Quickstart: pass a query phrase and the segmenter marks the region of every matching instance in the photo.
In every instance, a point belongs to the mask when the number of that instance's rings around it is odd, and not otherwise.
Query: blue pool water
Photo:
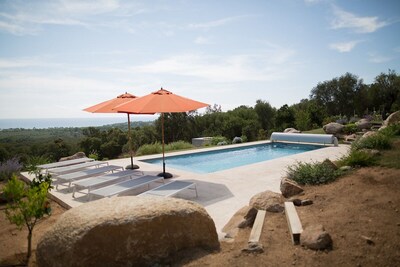
[[[166,168],[170,167],[187,171],[198,173],[210,173],[255,163],[269,160],[295,154],[313,150],[321,148],[323,146],[311,145],[293,144],[271,143],[255,145],[220,150],[195,153],[176,156],[165,157],[166,164]],[[144,162],[162,165],[162,158],[156,158],[158,159],[143,160]]]

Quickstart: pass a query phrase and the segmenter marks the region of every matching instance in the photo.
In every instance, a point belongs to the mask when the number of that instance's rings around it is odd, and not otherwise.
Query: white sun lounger
[[[88,198],[90,192],[92,188],[101,186],[106,185],[110,183],[115,183],[119,181],[128,177],[132,178],[132,176],[137,175],[141,175],[141,172],[134,170],[123,170],[125,171],[121,171],[104,175],[89,178],[72,182],[72,184],[74,187],[72,197],[75,198],[75,192],[79,192],[79,190],[89,189],[88,190]]]
[[[95,160],[93,159],[85,157],[84,158],[80,158],[71,160],[67,160],[58,162],[50,163],[36,166],[40,169],[48,170],[49,169],[54,168],[67,166],[76,164],[88,162],[93,161]]]
[[[107,172],[112,172],[116,170],[121,169],[121,171],[123,171],[123,167],[113,165],[109,165],[107,166],[99,167],[97,168],[79,171],[58,176],[57,179],[58,184],[57,184],[56,188],[57,190],[60,183],[68,183],[68,187],[70,187],[73,181],[86,178],[103,174]]]
[[[197,189],[196,184],[192,182],[182,181],[172,181],[172,182],[165,184],[140,194],[142,196],[156,196],[167,197],[171,197],[186,189],[190,189],[195,190],[196,194],[196,197],[198,197]]]
[[[127,191],[141,187],[147,185],[149,188],[149,185],[153,182],[163,182],[164,178],[159,176],[153,176],[147,175],[138,178],[126,181],[105,187],[91,191],[89,194],[90,195],[89,200],[91,200],[93,195],[94,196],[105,197],[109,197],[123,193]]]
[[[108,162],[96,161],[91,161],[93,162],[88,162],[74,165],[49,169],[48,172],[49,173],[56,176],[62,175],[64,174],[76,172],[87,168],[95,166],[98,167],[102,165],[108,165]]]

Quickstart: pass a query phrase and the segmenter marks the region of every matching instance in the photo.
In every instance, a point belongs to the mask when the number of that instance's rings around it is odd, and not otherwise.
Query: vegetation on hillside
[[[196,112],[165,114],[165,140],[166,144],[179,141],[191,142],[191,138],[203,136],[219,137],[227,143],[231,142],[234,137],[240,137],[244,140],[250,141],[267,139],[272,131],[281,131],[289,127],[293,127],[303,131],[319,129],[326,123],[333,121],[349,123],[344,130],[350,134],[356,130],[354,122],[363,117],[369,116],[374,120],[382,121],[392,112],[400,109],[400,77],[395,71],[389,70],[388,73],[380,73],[372,84],[366,84],[355,75],[348,73],[328,81],[320,82],[311,90],[310,97],[290,106],[286,104],[277,109],[271,106],[268,101],[259,99],[253,107],[243,106],[224,112],[219,105],[209,106],[204,115]],[[103,127],[32,129],[10,129],[0,131],[0,162],[16,157],[26,166],[31,157],[41,157],[49,161],[55,161],[62,157],[70,155],[80,150],[99,159],[109,159],[116,158],[129,152],[127,133],[127,123]],[[140,150],[151,150],[151,145],[161,141],[161,118],[153,122],[141,125],[135,124],[132,130],[133,150],[138,152],[141,146],[147,145]],[[384,140],[378,140],[383,144]]]

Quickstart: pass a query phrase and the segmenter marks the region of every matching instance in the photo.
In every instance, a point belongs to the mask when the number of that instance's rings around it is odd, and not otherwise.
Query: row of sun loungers
[[[150,196],[171,197],[186,189],[190,189],[195,190],[196,196],[198,196],[197,191],[196,184],[192,182],[182,181],[173,181],[165,184],[164,178],[159,176],[145,175],[141,171],[135,170],[124,170],[123,167],[108,164],[107,162],[97,161],[87,158],[70,160],[37,166],[41,169],[51,174],[56,181],[55,182],[57,191],[59,186],[64,184],[69,188],[73,187],[73,191],[72,195],[74,199],[76,192],[83,193],[82,190],[87,190],[87,196],[90,201],[94,197],[110,197],[124,193],[132,190],[141,188],[146,186],[148,190],[139,195],[146,196]],[[164,183],[160,186],[150,189],[150,185],[154,183]]]

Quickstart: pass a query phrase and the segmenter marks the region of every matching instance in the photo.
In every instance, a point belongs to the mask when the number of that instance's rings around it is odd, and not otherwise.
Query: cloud
[[[369,61],[373,63],[377,63],[377,64],[389,62],[390,61],[394,59],[392,57],[384,56],[381,55],[376,53],[369,53]]]
[[[388,23],[384,21],[379,20],[379,18],[375,16],[373,17],[359,17],[352,13],[343,10],[335,6],[334,5],[333,10],[335,17],[332,21],[331,24],[332,29],[339,29],[348,28],[353,30],[359,33],[371,33],[376,31],[379,29],[388,25]]]
[[[337,51],[342,53],[346,52],[350,52],[360,41],[348,41],[350,42],[333,43],[329,45],[330,48]]]
[[[150,74],[161,74],[187,76],[195,77],[215,82],[229,82],[252,81],[263,81],[278,80],[287,77],[287,73],[291,71],[292,64],[287,63],[295,53],[293,50],[280,48],[268,51],[264,51],[256,54],[245,54],[233,55],[225,57],[221,56],[198,54],[183,54],[164,58],[148,64],[132,67],[131,71]]]
[[[194,41],[195,44],[199,44],[201,45],[206,44],[210,44],[212,43],[209,38],[204,37],[202,36],[198,36]]]
[[[223,26],[233,22],[250,16],[246,15],[240,15],[242,16],[238,16],[228,17],[220,19],[202,23],[189,24],[188,27],[194,29],[208,29]]]

